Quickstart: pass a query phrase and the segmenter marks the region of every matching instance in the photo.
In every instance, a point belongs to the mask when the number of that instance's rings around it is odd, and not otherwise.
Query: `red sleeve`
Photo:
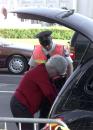
[[[57,95],[57,90],[56,92],[55,86],[53,86],[49,80],[44,80],[43,82],[39,82],[39,86],[43,94],[47,97],[51,104],[52,104],[54,100]]]
[[[33,69],[33,74],[31,75],[32,77],[30,78],[34,77],[33,78],[34,83],[38,86],[36,87],[39,87],[44,96],[47,97],[51,104],[52,103],[53,103],[54,100],[57,95],[57,92],[55,86],[52,86],[54,85],[50,82],[48,74],[45,68],[45,65],[40,65],[35,68],[37,69]]]

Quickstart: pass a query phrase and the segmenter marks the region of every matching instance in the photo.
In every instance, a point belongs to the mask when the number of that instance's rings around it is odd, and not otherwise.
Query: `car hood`
[[[10,43],[12,44],[8,44],[7,47],[11,48],[20,49],[31,51],[34,49],[34,46],[28,45],[25,43]]]
[[[61,25],[65,26],[69,28],[79,32],[88,38],[92,41],[93,41],[93,21],[92,19],[85,16],[81,15],[78,13],[76,13],[72,10],[67,10],[55,8],[39,8],[25,7],[27,8],[23,8],[11,11],[13,13],[17,13],[17,16],[20,18],[27,19],[31,19],[43,21],[50,23],[57,23]]]

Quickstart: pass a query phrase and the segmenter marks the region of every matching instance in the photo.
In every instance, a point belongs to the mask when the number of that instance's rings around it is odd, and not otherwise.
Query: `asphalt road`
[[[0,70],[0,117],[12,117],[12,114],[10,108],[10,101],[11,97],[18,85],[20,81],[23,76],[24,75],[17,75],[9,74],[7,70]],[[18,130],[15,124],[16,123],[7,123],[7,129],[10,130]],[[1,123],[0,121],[0,129],[3,129],[4,127],[4,123]],[[36,112],[35,117],[38,117],[39,115],[39,113],[37,113]]]
[[[0,71],[0,117],[12,117],[12,114],[10,110],[10,99],[18,84],[19,83],[22,76],[23,75],[12,75],[7,73],[9,72],[5,71]],[[17,130],[15,123],[9,123],[7,124],[8,126],[8,130]],[[3,123],[0,123],[0,129],[4,127]]]

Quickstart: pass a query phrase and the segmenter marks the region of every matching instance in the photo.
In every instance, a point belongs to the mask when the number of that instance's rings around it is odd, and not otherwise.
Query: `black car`
[[[27,8],[13,11],[17,13],[18,17],[23,18],[32,19],[36,19],[41,20],[52,23],[56,23],[67,27],[74,30],[76,32],[71,40],[71,46],[75,47],[75,51],[73,50],[76,54],[75,54],[77,58],[75,59],[76,61],[75,62],[79,61],[79,63],[77,67],[73,73],[68,79],[63,86],[56,99],[51,109],[49,116],[49,118],[60,118],[65,121],[71,130],[93,130],[93,20],[77,13],[76,13],[72,10],[67,10],[51,8]]]

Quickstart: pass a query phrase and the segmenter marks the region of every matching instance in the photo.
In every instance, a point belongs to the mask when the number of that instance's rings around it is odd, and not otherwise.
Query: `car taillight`
[[[73,61],[75,58],[75,53],[71,52],[70,55],[70,56],[72,59]]]
[[[76,50],[75,52],[75,47],[72,47],[71,45],[70,50],[70,58],[71,56],[72,60],[75,60],[76,56],[76,52],[75,54]]]

